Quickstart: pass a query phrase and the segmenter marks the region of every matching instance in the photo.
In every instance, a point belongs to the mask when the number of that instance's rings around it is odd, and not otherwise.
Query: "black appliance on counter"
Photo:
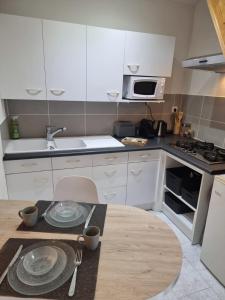
[[[225,163],[225,149],[224,149],[217,147],[212,143],[205,142],[199,141],[192,139],[189,139],[185,140],[178,140],[174,143],[169,145],[176,149],[194,157],[210,165],[214,164]]]
[[[142,119],[140,122],[139,131],[139,136],[145,138],[149,139],[154,138],[155,134],[154,125],[155,121],[150,120],[146,119]]]
[[[165,137],[167,132],[167,123],[165,121],[161,120],[159,120],[158,122],[157,120],[156,132],[155,130],[155,135],[159,137]]]

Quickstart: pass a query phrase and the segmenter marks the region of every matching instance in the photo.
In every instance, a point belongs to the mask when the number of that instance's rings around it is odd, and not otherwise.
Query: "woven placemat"
[[[17,230],[20,231],[41,232],[56,233],[77,234],[81,234],[83,231],[84,227],[84,223],[72,228],[58,228],[50,225],[43,219],[45,218],[40,218],[38,222],[35,226],[31,227],[27,227],[23,222],[18,226]],[[98,226],[100,229],[100,234],[103,235],[107,206],[106,204],[97,204],[93,214],[90,221],[89,226]],[[51,201],[45,201],[41,200],[36,203],[37,208],[38,206],[39,215],[41,215],[51,203]],[[86,203],[92,207],[95,204],[90,204]]]
[[[83,248],[83,255],[82,264],[78,267],[76,290],[74,297],[68,297],[68,292],[72,276],[66,283],[57,289],[49,293],[43,295],[37,296],[25,296],[18,293],[13,290],[10,286],[6,277],[0,286],[0,296],[16,297],[21,298],[38,298],[67,300],[71,299],[80,300],[93,300],[95,296],[96,285],[101,244],[99,242],[99,247],[94,251],[88,250],[85,248]],[[37,242],[47,241],[43,239],[9,239],[4,245],[0,251],[0,274],[2,274],[6,268],[20,245],[23,244],[24,248],[28,247]],[[59,240],[60,242],[64,242],[71,246],[75,251],[80,245],[77,241],[65,240]]]

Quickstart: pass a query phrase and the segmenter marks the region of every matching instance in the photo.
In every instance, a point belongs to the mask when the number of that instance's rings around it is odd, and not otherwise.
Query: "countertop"
[[[159,149],[163,150],[189,163],[210,174],[215,175],[221,174],[225,173],[225,163],[219,164],[210,165],[199,160],[194,157],[174,148],[169,144],[173,143],[177,140],[182,138],[172,135],[169,135],[166,137],[160,137],[162,138],[157,137],[149,140],[145,146],[141,146],[127,145],[125,147],[109,148],[88,149],[88,150],[83,149],[79,150],[50,151],[43,152],[27,153],[5,154],[3,159],[4,161],[11,160],[29,159],[38,158],[56,157],[65,156],[83,155],[94,154],[101,154],[108,153],[125,152],[138,151]]]

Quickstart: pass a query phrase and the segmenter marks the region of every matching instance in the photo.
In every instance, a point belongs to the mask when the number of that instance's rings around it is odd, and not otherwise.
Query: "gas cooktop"
[[[218,164],[225,163],[225,149],[223,149],[216,147],[213,143],[198,141],[192,139],[190,140],[178,140],[174,143],[169,145],[176,149],[186,153],[210,165],[214,164]]]

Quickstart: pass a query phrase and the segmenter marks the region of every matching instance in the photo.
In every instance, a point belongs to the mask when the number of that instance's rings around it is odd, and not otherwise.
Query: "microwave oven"
[[[165,83],[165,78],[159,77],[148,77],[128,76],[124,76],[123,89],[123,99],[141,101],[147,102],[146,101],[158,100],[162,100],[164,95]]]

